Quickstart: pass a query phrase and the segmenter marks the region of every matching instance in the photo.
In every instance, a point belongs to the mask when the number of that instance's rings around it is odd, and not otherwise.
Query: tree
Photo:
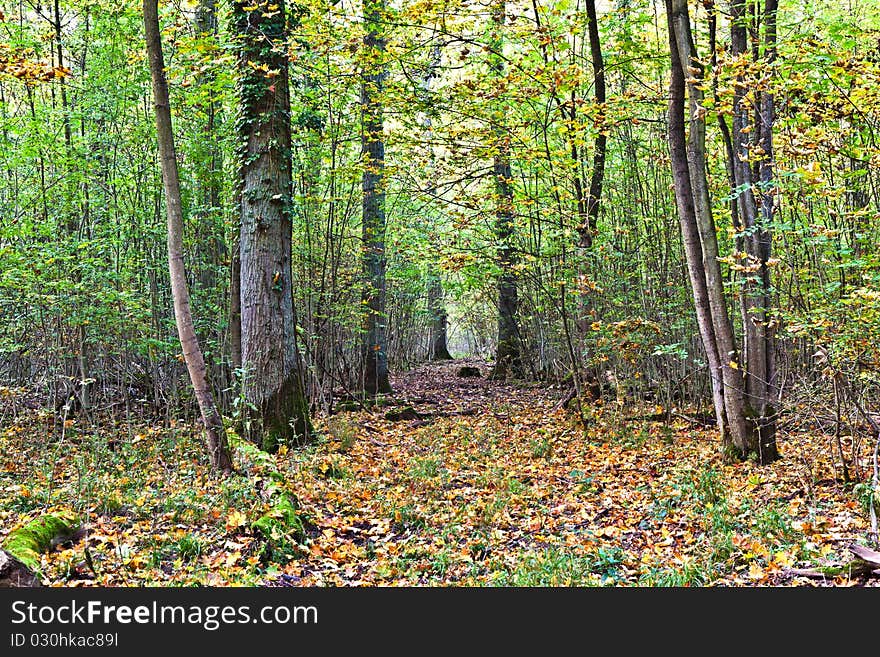
[[[385,0],[363,0],[363,13],[365,31],[363,41],[364,48],[361,88],[362,130],[361,136],[363,163],[362,186],[362,221],[364,292],[362,300],[366,310],[363,346],[364,371],[363,384],[364,392],[371,395],[392,393],[392,389],[389,381],[386,324],[386,272],[385,239],[386,227],[385,204],[385,160],[383,88],[387,72],[384,61],[386,44],[385,31]]]
[[[758,33],[753,23],[760,17],[747,15],[745,0],[734,0],[731,4],[731,52],[737,72],[733,96],[732,151],[729,155],[735,186],[731,193],[737,198],[738,223],[745,252],[741,263],[736,265],[740,272],[742,285],[741,296],[744,344],[745,392],[747,414],[757,433],[755,446],[760,463],[769,463],[777,459],[775,432],[776,411],[774,407],[776,388],[774,325],[771,315],[771,276],[769,263],[771,252],[771,225],[773,221],[775,201],[773,166],[772,128],[775,117],[774,98],[766,84],[776,55],[776,26],[777,0],[766,0],[761,17],[764,31],[764,43],[749,44],[748,33]],[[751,81],[746,72],[750,62],[752,49],[756,54],[763,44],[763,82]]]
[[[430,314],[431,326],[429,353],[429,360],[451,360],[452,357],[448,349],[447,338],[448,320],[446,308],[443,298],[443,289],[441,280],[438,274],[433,274],[428,283],[428,310]]]
[[[431,90],[432,82],[436,79],[441,60],[441,49],[438,43],[433,44],[419,89],[418,97],[424,108],[419,121],[422,131],[421,139],[428,147],[430,168],[428,172],[429,184],[427,192],[429,197],[434,199],[437,195],[435,163],[436,159],[433,143],[433,123],[437,113],[437,100]],[[453,360],[447,345],[448,325],[448,315],[445,302],[441,273],[436,265],[432,265],[428,275],[427,303],[430,323],[430,339],[427,357],[431,360]],[[436,35],[432,29],[432,37],[436,39]]]
[[[747,423],[743,384],[732,327],[728,314],[720,265],[716,229],[712,213],[706,173],[705,136],[705,110],[702,106],[703,66],[695,55],[686,0],[665,0],[671,60],[668,136],[675,195],[701,340],[707,355],[717,424],[725,453],[737,450],[742,457],[756,451],[754,435]],[[685,130],[685,93],[687,89],[689,129]]]
[[[158,144],[166,202],[168,263],[176,324],[185,362],[199,407],[206,434],[206,445],[213,471],[227,473],[233,469],[224,427],[207,380],[207,369],[195,331],[189,300],[189,294],[183,257],[183,221],[177,159],[172,128],[169,96],[160,36],[158,14],[158,0],[144,0],[143,11],[146,39],[152,83]]]
[[[520,337],[517,323],[518,291],[516,268],[518,259],[514,241],[515,233],[513,184],[510,156],[510,134],[505,125],[503,103],[499,97],[492,114],[493,156],[493,174],[495,185],[495,237],[497,245],[497,261],[499,272],[497,284],[498,314],[497,326],[496,363],[491,377],[503,380],[509,373],[518,378],[524,374],[520,346]],[[491,31],[489,47],[489,67],[491,76],[500,83],[504,75],[503,32],[506,16],[506,0],[494,0],[491,9]]]
[[[250,438],[272,452],[281,444],[299,444],[311,437],[311,429],[300,355],[297,343],[291,280],[291,138],[285,6],[283,0],[254,3],[235,1],[232,6],[232,22],[237,41],[238,142],[240,199],[240,295],[242,382],[242,395],[255,421],[248,428]]]

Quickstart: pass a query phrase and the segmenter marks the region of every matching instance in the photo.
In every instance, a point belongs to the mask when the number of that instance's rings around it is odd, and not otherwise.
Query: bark
[[[152,81],[158,144],[166,202],[168,263],[176,324],[185,362],[201,414],[206,433],[206,444],[212,470],[227,473],[233,469],[224,427],[208,383],[206,366],[195,331],[190,305],[183,255],[183,221],[178,170],[172,127],[169,97],[161,46],[158,15],[158,0],[144,0],[143,6],[146,42]]]
[[[586,0],[586,7],[588,22],[588,32],[593,73],[595,101],[600,108],[599,117],[599,129],[594,144],[593,164],[590,179],[589,194],[586,200],[586,226],[582,223],[580,229],[582,247],[587,249],[591,248],[596,231],[604,178],[607,143],[606,129],[603,123],[605,115],[606,92],[604,62],[599,35],[595,0]],[[580,192],[578,198],[579,209],[583,204]],[[575,113],[575,104],[572,103],[571,112]],[[572,148],[577,149],[573,143]]]
[[[706,174],[705,131],[705,110],[702,106],[703,66],[695,55],[686,0],[667,0],[667,14],[670,36],[670,49],[673,60],[673,83],[670,90],[676,99],[676,111],[683,109],[682,84],[687,89],[689,124],[685,146],[689,186],[685,186],[681,171],[676,171],[676,194],[679,211],[693,212],[702,254],[702,262],[687,258],[692,278],[699,277],[704,280],[706,299],[695,298],[704,346],[712,337],[702,322],[706,318],[706,308],[700,309],[702,303],[708,304],[708,311],[718,362],[714,365],[710,359],[716,415],[727,423],[720,424],[722,448],[728,455],[735,450],[742,458],[756,450],[756,437],[746,417],[743,380],[731,323],[724,294],[717,239]],[[670,145],[683,136],[683,123],[679,126],[677,116],[670,116]],[[718,403],[723,404],[723,413],[718,412]],[[673,137],[672,121],[678,134]]]
[[[301,444],[310,438],[312,431],[302,376],[302,365],[297,343],[292,290],[291,249],[291,206],[292,202],[290,105],[288,79],[288,59],[285,46],[286,28],[284,0],[258,3],[259,9],[247,11],[251,3],[235,1],[232,6],[233,31],[238,39],[237,67],[240,209],[240,278],[241,352],[243,376],[242,394],[254,416],[246,426],[248,437],[268,451],[275,451],[280,444]]]
[[[518,311],[518,286],[516,274],[517,256],[514,244],[515,231],[513,209],[513,193],[510,157],[510,137],[504,125],[504,113],[500,105],[493,114],[493,134],[495,154],[493,158],[493,173],[495,180],[496,209],[495,214],[495,237],[497,244],[497,260],[500,272],[497,284],[498,310],[496,357],[492,378],[502,379],[508,376],[521,377],[523,373],[517,317]],[[495,0],[492,9],[492,33],[490,47],[490,70],[493,78],[499,80],[504,77],[504,61],[501,53],[502,45],[502,35],[506,12],[506,0]]]
[[[388,368],[387,337],[385,232],[386,228],[385,197],[383,94],[384,81],[387,75],[384,60],[386,42],[384,36],[385,0],[364,0],[364,20],[366,27],[364,39],[365,60],[361,90],[362,120],[362,149],[364,168],[362,179],[362,211],[363,271],[366,283],[363,295],[363,302],[366,310],[363,354],[365,367],[363,384],[365,393],[371,395],[391,393]]]
[[[433,277],[429,285],[428,298],[431,317],[431,339],[429,353],[429,360],[451,360],[452,357],[448,350],[447,339],[447,315],[445,305],[443,301],[443,291],[439,277]]]
[[[736,186],[734,190],[740,210],[743,235],[741,241],[745,251],[741,266],[741,301],[743,322],[746,414],[755,434],[748,451],[756,453],[761,463],[770,463],[778,457],[775,436],[775,411],[774,407],[775,369],[773,329],[770,324],[771,286],[769,265],[771,237],[769,228],[773,220],[774,202],[772,127],[775,116],[773,97],[769,90],[756,88],[747,78],[741,67],[735,82],[732,129],[733,152],[731,158]],[[731,51],[734,58],[740,58],[743,67],[749,58],[748,22],[744,0],[735,0],[731,5]],[[771,64],[775,57],[776,25],[776,0],[767,0],[764,16],[765,26],[765,63]]]
[[[668,120],[668,136],[676,202],[689,277],[692,289],[699,333],[706,353],[712,387],[713,404],[718,428],[724,444],[727,434],[727,423],[721,375],[720,360],[710,308],[703,265],[704,257],[694,207],[687,150],[685,120],[685,76],[680,61],[676,35],[673,28],[669,1],[667,0],[671,64],[670,98]]]
[[[773,126],[775,119],[775,104],[773,95],[768,88],[761,93],[759,146],[763,151],[763,157],[759,164],[759,179],[761,183],[761,216],[763,224],[756,236],[755,250],[760,262],[760,297],[762,321],[756,328],[755,339],[763,345],[764,378],[760,380],[751,376],[751,370],[747,379],[747,394],[753,394],[749,386],[755,385],[761,397],[752,401],[756,414],[755,420],[758,432],[759,463],[768,463],[774,461],[779,457],[776,439],[776,424],[777,412],[774,406],[779,392],[777,381],[775,350],[775,323],[770,315],[772,306],[772,286],[770,265],[772,238],[771,227],[774,220],[776,191],[774,169],[773,136]],[[771,68],[776,58],[776,25],[778,0],[766,0],[764,11],[765,39],[765,62]]]

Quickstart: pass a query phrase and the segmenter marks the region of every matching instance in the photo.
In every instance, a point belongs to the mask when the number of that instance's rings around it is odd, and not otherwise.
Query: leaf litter
[[[181,420],[161,426],[71,422],[62,435],[39,412],[6,414],[0,437],[0,538],[48,509],[73,508],[85,519],[82,539],[60,545],[43,557],[43,583],[54,586],[578,586],[876,586],[879,579],[868,572],[826,567],[850,562],[849,545],[865,543],[870,528],[866,510],[838,474],[828,436],[804,432],[779,435],[783,459],[769,466],[722,463],[714,433],[675,416],[668,423],[631,419],[645,414],[612,398],[584,409],[589,421],[585,429],[578,414],[558,408],[567,390],[552,385],[489,381],[487,363],[467,360],[482,376],[455,376],[463,361],[426,364],[391,379],[396,394],[381,405],[314,418],[319,438],[306,448],[285,450],[254,463],[239,456],[237,473],[224,479],[210,478],[196,425]],[[297,501],[300,529],[265,536],[252,523],[273,509],[268,491],[280,473],[284,490]]]

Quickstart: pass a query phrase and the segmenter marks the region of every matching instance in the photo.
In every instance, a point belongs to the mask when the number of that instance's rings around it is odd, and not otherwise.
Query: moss
[[[280,493],[273,502],[272,508],[252,524],[252,528],[263,535],[266,540],[275,541],[287,536],[291,536],[296,540],[305,540],[305,528],[298,512],[298,504],[295,499],[286,493]]]
[[[47,552],[55,541],[72,536],[78,527],[78,520],[75,514],[69,511],[62,511],[54,513],[47,514],[33,520],[24,526],[10,533],[1,547],[35,573],[39,571],[41,553]]]

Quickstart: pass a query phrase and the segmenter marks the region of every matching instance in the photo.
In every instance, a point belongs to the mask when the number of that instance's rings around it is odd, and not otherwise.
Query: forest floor
[[[575,412],[557,408],[563,388],[488,381],[484,361],[427,364],[391,379],[396,394],[388,405],[315,418],[318,438],[308,447],[286,450],[255,463],[239,451],[235,475],[210,478],[196,425],[153,426],[124,421],[68,419],[60,428],[48,414],[15,406],[16,390],[4,389],[0,445],[0,540],[28,520],[56,508],[74,509],[83,520],[83,534],[43,555],[43,583],[51,586],[230,585],[299,586],[878,586],[880,577],[843,574],[821,577],[803,570],[850,562],[849,544],[867,545],[871,521],[853,485],[842,483],[830,436],[780,433],[781,460],[768,466],[722,463],[715,433],[677,416],[668,423],[626,418],[647,413],[611,399],[590,407],[586,430]],[[299,529],[267,538],[251,525],[271,508],[272,473],[283,474],[283,489],[298,500]],[[480,368],[480,377],[455,376],[462,364]]]

